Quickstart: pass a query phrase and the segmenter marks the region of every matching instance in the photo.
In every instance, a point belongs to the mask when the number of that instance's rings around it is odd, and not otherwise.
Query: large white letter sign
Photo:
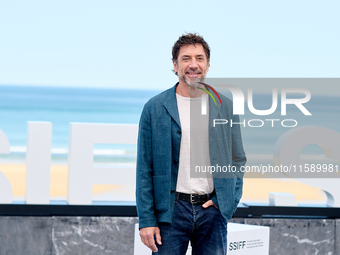
[[[299,166],[304,166],[304,162],[301,160],[300,155],[302,148],[310,144],[316,144],[323,148],[326,157],[336,162],[340,162],[340,133],[328,128],[318,127],[301,127],[292,129],[286,132],[280,137],[275,145],[274,152],[274,161],[276,165],[297,166],[297,170],[299,170]],[[296,178],[297,181],[319,188],[324,191],[327,196],[327,205],[329,206],[340,207],[340,196],[339,181],[340,183],[339,173],[333,169],[334,170],[323,174],[328,178],[306,178],[306,176],[314,174],[314,172],[305,172],[300,175],[305,178]],[[296,177],[298,175],[292,172],[288,172],[287,175],[292,178]]]
[[[135,167],[93,167],[93,152],[94,144],[98,143],[111,144],[137,144],[138,125],[104,124],[74,123],[70,123],[68,165],[68,195],[67,199],[69,204],[92,204],[92,185],[96,184],[105,185],[130,185],[134,187],[135,183]]]
[[[9,181],[5,175],[0,171],[0,204],[11,204],[13,199],[13,192],[12,187]],[[7,137],[1,129],[0,131],[0,153],[3,154],[9,154],[10,152],[10,145]]]
[[[26,186],[25,199],[27,204],[50,204],[50,199],[49,195],[50,191],[50,178],[51,156],[52,130],[52,123],[48,122],[28,122],[27,127],[27,143],[26,166]]]

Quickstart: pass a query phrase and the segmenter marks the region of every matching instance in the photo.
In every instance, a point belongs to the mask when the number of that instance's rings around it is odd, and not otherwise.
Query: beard
[[[191,88],[196,88],[200,85],[199,82],[204,82],[205,77],[203,75],[199,76],[201,77],[193,78],[182,76],[181,79],[182,81]]]
[[[196,88],[203,86],[198,82],[202,82],[203,83],[205,78],[202,74],[201,76],[196,78],[192,78],[184,76],[181,76],[180,78],[190,89],[190,97],[194,98],[199,97],[204,93],[202,90]]]

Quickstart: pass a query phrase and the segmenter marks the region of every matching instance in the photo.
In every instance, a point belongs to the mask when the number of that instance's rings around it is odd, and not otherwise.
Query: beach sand
[[[303,184],[295,180],[287,179],[276,179],[254,178],[244,178],[244,185],[243,196],[241,202],[254,202],[267,203],[269,202],[268,195],[269,192],[287,192],[295,195],[296,203],[311,203],[326,204],[326,197],[320,189]],[[0,171],[7,177],[11,184],[13,189],[13,198],[23,198],[25,195],[25,164],[7,164],[0,164]],[[50,194],[51,199],[62,199],[66,200],[67,192],[67,165],[51,165]],[[93,185],[93,196],[101,196],[110,193],[118,193],[123,191],[122,185]],[[130,200],[134,200],[133,196]]]

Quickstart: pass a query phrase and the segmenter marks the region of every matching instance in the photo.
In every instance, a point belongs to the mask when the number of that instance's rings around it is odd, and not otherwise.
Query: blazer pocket
[[[169,206],[169,198],[170,190],[169,192],[170,183],[170,179],[168,176],[164,175],[162,176],[153,176],[154,197],[155,205],[155,209],[158,211],[162,211],[164,212],[168,210]]]

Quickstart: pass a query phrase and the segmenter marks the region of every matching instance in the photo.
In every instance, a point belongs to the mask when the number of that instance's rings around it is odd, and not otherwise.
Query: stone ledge
[[[137,217],[38,217],[2,216],[0,219],[0,254],[13,255],[71,255],[82,254],[80,255],[122,254],[133,255],[134,247],[134,226],[138,221]],[[270,254],[276,255],[287,254],[340,254],[340,219],[287,219],[253,218],[234,218],[229,222],[268,226],[270,227]]]

